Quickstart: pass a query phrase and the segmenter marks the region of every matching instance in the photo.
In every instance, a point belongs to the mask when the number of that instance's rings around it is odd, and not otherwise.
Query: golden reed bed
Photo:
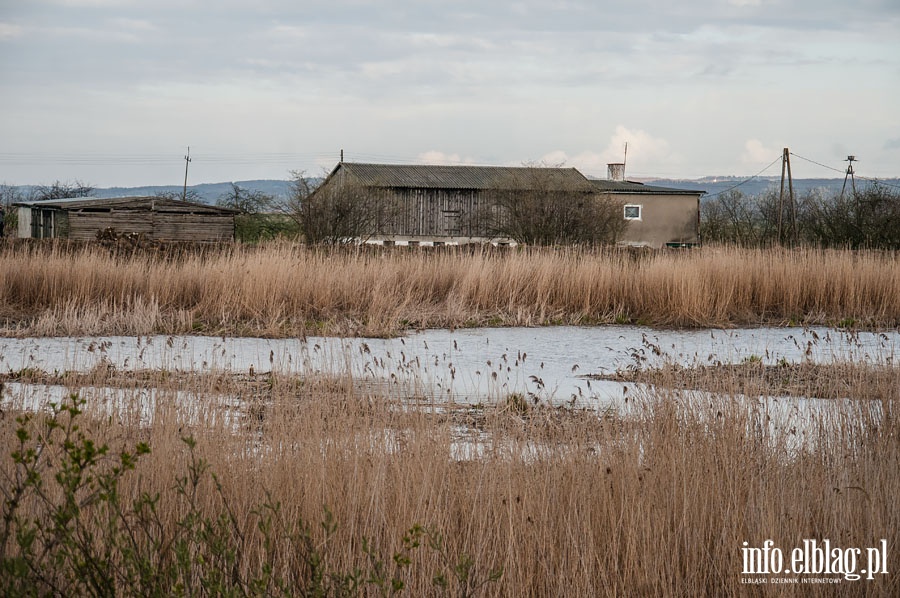
[[[890,328],[900,323],[900,258],[897,253],[868,251],[711,248],[687,251],[644,252],[609,249],[430,250],[312,249],[300,245],[276,244],[259,247],[228,246],[203,253],[111,255],[108,249],[96,246],[72,247],[39,245],[0,246],[0,334],[19,335],[189,333],[284,336],[312,333],[391,335],[408,328],[513,325],[633,323],[675,327],[817,324]]]
[[[411,405],[357,392],[350,378],[264,377],[252,382],[220,376],[145,372],[140,385],[160,392],[149,409],[140,388],[112,405],[95,400],[84,405],[68,447],[62,443],[70,418],[63,413],[49,429],[46,414],[16,421],[28,398],[9,387],[0,427],[2,489],[18,500],[14,513],[4,501],[0,541],[0,582],[39,593],[98,594],[108,587],[122,594],[389,595],[396,580],[412,596],[733,596],[751,594],[745,579],[837,578],[829,596],[898,595],[897,548],[900,542],[900,430],[895,400],[830,401],[831,409],[812,413],[795,405],[776,421],[736,397],[745,387],[714,372],[697,372],[718,394],[688,403],[665,390],[631,393],[630,411],[617,415],[549,407],[513,400],[459,410]],[[844,575],[746,575],[742,547],[762,548],[767,540],[788,555],[807,540],[843,549],[887,547],[886,571],[855,581]],[[108,473],[121,462],[120,452],[145,443],[150,450],[120,477],[112,500],[106,486],[87,484],[67,495],[63,485],[86,456],[81,434],[111,449],[87,470]],[[27,470],[11,454],[27,455],[30,448],[39,452],[40,493],[27,485]],[[116,372],[97,370],[91,379],[71,380],[71,388],[89,396],[85,386],[119,385]],[[809,586],[795,585],[777,595],[808,596]],[[341,585],[357,570],[357,590],[342,594]],[[22,529],[38,529],[35,540],[23,549]],[[857,575],[867,566],[862,558],[844,572]]]

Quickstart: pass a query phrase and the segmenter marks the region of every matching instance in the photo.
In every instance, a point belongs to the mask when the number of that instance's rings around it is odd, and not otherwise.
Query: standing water
[[[822,363],[838,360],[890,364],[900,344],[900,332],[848,332],[825,328],[759,328],[724,330],[662,330],[631,326],[594,327],[486,328],[454,330],[429,330],[391,339],[316,337],[301,339],[225,338],[195,336],[0,338],[0,372],[18,372],[28,368],[53,373],[68,371],[87,372],[99,366],[113,367],[120,371],[165,370],[188,372],[221,371],[237,372],[352,375],[354,379],[430,399],[475,402],[520,393],[554,403],[596,403],[621,393],[621,384],[586,379],[586,375],[609,374],[626,368],[645,368],[666,362],[692,366],[759,360],[765,363],[808,361]]]

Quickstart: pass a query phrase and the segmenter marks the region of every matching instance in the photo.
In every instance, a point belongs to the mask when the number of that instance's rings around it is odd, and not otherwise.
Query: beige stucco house
[[[619,174],[625,170],[617,164],[611,164],[609,170],[610,176],[605,180],[593,180],[592,184],[598,193],[607,194],[623,203],[623,218],[629,223],[619,243],[632,246],[646,246],[655,248],[692,246],[700,244],[700,198],[705,192],[697,190],[688,190],[650,185],[625,180]]]

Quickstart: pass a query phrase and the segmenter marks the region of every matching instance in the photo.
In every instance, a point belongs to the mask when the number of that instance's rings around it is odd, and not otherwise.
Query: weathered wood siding
[[[152,240],[210,242],[232,240],[234,235],[234,217],[229,215],[124,210],[104,212],[70,212],[69,217],[68,238],[79,240],[95,240],[98,231],[113,228],[119,233],[133,233],[142,234]]]
[[[119,212],[113,211],[105,212],[71,212],[70,217],[69,238],[75,240],[96,240],[98,232],[110,228],[114,229],[119,233],[135,233],[144,234],[149,238],[153,238],[153,216],[152,212],[123,211]]]
[[[89,198],[75,198],[56,201],[26,202],[19,204],[19,236],[35,238],[67,238],[75,240],[95,240],[98,232],[112,228],[119,234],[136,233],[153,240],[200,242],[217,242],[234,240],[234,217],[237,211],[193,202],[186,202],[166,198],[144,197],[122,197],[105,199]]]
[[[18,210],[19,223],[17,232],[20,238],[64,238],[68,233],[68,219],[66,214],[55,210],[44,210],[25,207]]]
[[[234,216],[230,215],[210,214],[181,214],[165,212],[155,214],[153,238],[159,240],[188,241],[200,241],[209,242],[234,240]]]
[[[480,220],[484,203],[480,192],[473,190],[438,189],[413,189],[406,188],[392,190],[381,195],[378,201],[388,201],[394,208],[388,211],[393,214],[392,220],[383,224],[377,233],[387,235],[469,237],[483,234]]]

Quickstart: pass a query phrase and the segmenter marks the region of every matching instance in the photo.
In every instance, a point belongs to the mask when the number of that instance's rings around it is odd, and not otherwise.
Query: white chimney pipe
[[[608,163],[608,180],[613,181],[625,181],[625,163]]]

